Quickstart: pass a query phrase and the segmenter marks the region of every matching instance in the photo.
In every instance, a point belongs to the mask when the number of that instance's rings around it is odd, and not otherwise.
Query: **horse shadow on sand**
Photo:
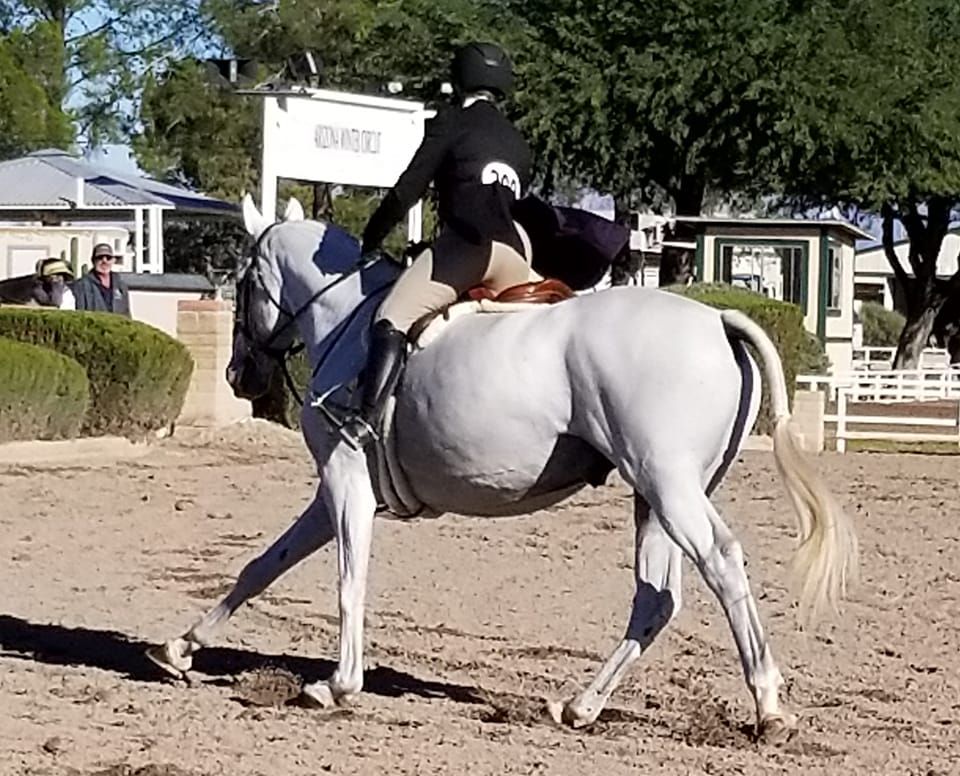
[[[144,655],[151,644],[116,631],[81,626],[71,627],[50,623],[37,623],[11,615],[0,614],[0,659],[13,659],[57,666],[94,668],[112,672],[138,682],[157,683],[173,681]],[[208,647],[194,655],[194,673],[214,678],[213,683],[221,686],[230,684],[244,672],[270,668],[288,671],[302,681],[311,682],[329,676],[337,665],[331,660],[276,654],[231,647]],[[415,696],[426,699],[443,698],[466,704],[485,704],[484,697],[478,689],[461,684],[425,679],[385,666],[377,666],[365,672],[364,691],[383,697]]]

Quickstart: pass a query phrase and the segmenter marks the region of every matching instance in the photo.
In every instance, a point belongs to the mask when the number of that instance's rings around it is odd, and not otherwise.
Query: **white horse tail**
[[[775,346],[763,329],[744,314],[735,310],[724,310],[720,316],[726,331],[752,346],[760,357],[769,389],[772,413],[774,418],[773,443],[775,460],[796,515],[799,544],[795,552],[793,570],[799,589],[799,597],[802,615],[813,618],[826,606],[836,613],[839,598],[845,595],[847,582],[855,579],[857,572],[858,541],[852,523],[803,454],[791,425],[788,394],[782,362]]]

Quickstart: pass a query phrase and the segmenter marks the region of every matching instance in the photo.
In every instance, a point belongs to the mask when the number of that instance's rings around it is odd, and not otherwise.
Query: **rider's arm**
[[[454,136],[452,114],[441,113],[426,123],[424,139],[406,169],[369,219],[363,234],[363,252],[375,249],[414,204],[424,196],[440,165]]]

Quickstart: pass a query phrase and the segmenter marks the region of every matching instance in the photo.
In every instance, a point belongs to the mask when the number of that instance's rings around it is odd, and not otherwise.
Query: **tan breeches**
[[[530,266],[520,253],[508,245],[493,241],[489,257],[479,260],[461,256],[435,256],[433,250],[429,248],[422,252],[397,281],[378,311],[377,320],[388,319],[398,331],[408,333],[415,322],[428,313],[435,312],[452,303],[463,293],[471,288],[482,285],[496,294],[512,286],[542,279]]]

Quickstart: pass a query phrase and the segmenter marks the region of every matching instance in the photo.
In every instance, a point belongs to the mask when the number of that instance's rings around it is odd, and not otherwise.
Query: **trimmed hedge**
[[[862,345],[866,347],[897,347],[900,336],[906,324],[906,318],[898,312],[886,309],[882,304],[875,302],[863,302],[859,314],[863,329]]]
[[[0,335],[50,348],[79,362],[85,370],[90,384],[91,401],[80,432],[91,436],[114,434],[132,437],[170,425],[179,416],[193,369],[193,359],[184,345],[156,328],[115,314],[26,308],[0,308]]]
[[[803,313],[799,306],[770,298],[753,291],[719,283],[664,287],[664,290],[679,294],[719,309],[737,309],[746,314],[766,331],[777,348],[783,363],[789,399],[792,406],[796,375],[801,374],[825,374],[830,364],[818,339],[806,330],[803,324]],[[772,429],[772,419],[769,408],[768,387],[764,380],[761,406],[756,426],[758,433],[769,433]]]
[[[44,440],[71,438],[78,435],[89,404],[89,383],[83,367],[73,359],[45,348],[0,337],[0,442],[37,439]]]

